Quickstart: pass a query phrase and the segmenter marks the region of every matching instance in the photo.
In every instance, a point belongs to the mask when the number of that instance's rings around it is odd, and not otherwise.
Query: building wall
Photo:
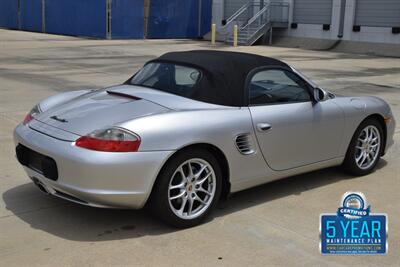
[[[279,34],[284,36],[323,39],[356,41],[400,44],[400,34],[392,33],[392,27],[400,27],[400,0],[278,0],[290,3],[289,20],[289,28],[285,30],[280,30]],[[221,21],[224,17],[224,12],[227,8],[226,5],[236,5],[239,0],[213,0],[213,17],[212,21],[217,24],[217,29],[221,28]],[[360,26],[360,31],[354,31],[352,26]],[[323,29],[323,24],[329,24],[329,29]],[[297,28],[291,27],[292,23],[296,24]]]
[[[300,8],[298,4],[306,0],[288,0],[285,2],[289,2],[290,6],[289,19],[289,28],[284,31],[280,31],[282,35],[294,37],[312,38],[329,39],[336,39],[339,31],[340,15],[340,0],[333,0],[327,1],[323,0],[324,13],[326,18],[321,17],[319,9],[314,9],[309,7],[306,12],[302,11],[303,17],[296,15],[296,9]],[[330,24],[329,30],[323,30],[323,24]],[[292,24],[296,24],[297,29],[291,27]],[[309,18],[305,18],[306,14]],[[331,6],[329,9],[329,3]]]
[[[234,14],[237,10],[248,2],[248,0],[225,0],[224,10],[223,17],[225,19],[227,19]]]
[[[387,27],[379,27],[360,25],[360,31],[358,32],[353,31],[353,27],[356,21],[357,3],[364,0],[346,0],[345,22],[345,26],[343,39],[346,40],[369,42],[385,43],[400,44],[400,34],[392,34],[392,27],[400,27],[400,24],[395,24],[391,26]],[[400,8],[400,0],[396,0],[399,6]],[[400,10],[398,15],[400,18]],[[372,23],[368,25],[373,25]],[[378,1],[384,1],[380,0]]]
[[[217,25],[216,26],[217,30],[220,30],[222,26],[222,22],[224,14],[224,0],[213,0],[212,5],[212,23]]]
[[[211,23],[212,0],[92,0],[0,0],[0,27],[46,33],[114,39],[141,39],[145,37],[152,38],[198,38],[210,31]]]
[[[392,27],[400,27],[400,0],[332,0],[332,4],[330,26],[330,30],[324,30],[322,23],[311,23],[297,22],[297,29],[290,28],[282,32],[285,36],[313,38],[354,41],[371,42],[385,43],[400,44],[400,34],[392,34]],[[308,0],[287,0],[291,5],[294,14],[297,3]],[[343,32],[341,39],[340,34],[341,12],[344,12],[343,21]],[[296,16],[291,15],[290,23],[296,23]],[[360,27],[360,32],[352,31],[355,25]],[[341,9],[342,1],[345,1],[343,7]],[[310,11],[309,16],[314,16]]]

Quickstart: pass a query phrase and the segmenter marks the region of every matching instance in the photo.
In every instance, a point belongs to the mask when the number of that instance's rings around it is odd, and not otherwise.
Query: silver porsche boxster
[[[32,109],[21,124],[16,127],[14,135],[17,158],[35,184],[44,192],[64,199],[89,206],[113,208],[141,208],[147,206],[164,221],[178,227],[189,227],[200,223],[214,208],[219,199],[231,193],[285,177],[337,165],[354,175],[364,175],[373,171],[379,160],[393,143],[395,123],[390,107],[385,101],[375,97],[342,97],[323,90],[289,65],[278,60],[251,54],[216,51],[187,51],[167,53],[149,62],[124,84],[97,90],[85,90],[62,93],[43,100]]]

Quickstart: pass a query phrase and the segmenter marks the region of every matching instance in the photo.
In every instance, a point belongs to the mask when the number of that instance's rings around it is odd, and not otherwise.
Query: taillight
[[[25,117],[23,121],[23,124],[26,125],[37,115],[40,113],[40,110],[37,104],[36,106],[34,106],[31,110]]]
[[[24,126],[25,125],[29,123],[33,118],[33,117],[29,112],[25,117],[23,121]]]
[[[108,152],[134,152],[138,151],[141,142],[140,137],[126,130],[118,128],[110,128],[108,129],[98,130],[93,132],[89,135],[83,136],[76,140],[75,145],[79,147],[91,150],[101,151]]]

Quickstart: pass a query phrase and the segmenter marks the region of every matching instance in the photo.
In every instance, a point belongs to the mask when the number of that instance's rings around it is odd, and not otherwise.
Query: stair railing
[[[229,43],[233,42],[232,34],[234,25],[238,25],[238,40],[239,44],[250,45],[257,41],[260,37],[268,32],[270,33],[270,43],[272,39],[272,27],[287,27],[289,8],[289,4],[284,2],[267,1],[259,0],[251,0],[241,7],[230,17],[226,20],[226,24],[222,27],[219,33],[225,36],[225,42]]]
[[[246,24],[253,17],[254,11],[258,8],[260,8],[262,4],[262,0],[251,0],[245,4],[241,7],[233,14],[227,19],[225,25],[221,27],[219,31],[220,33],[221,34],[228,35],[232,33],[233,27],[234,25],[238,25],[239,28]]]
[[[240,28],[240,30],[243,30],[250,27],[250,26],[255,24],[255,22],[259,22],[261,24],[269,23],[270,21],[270,4],[266,4],[263,8],[256,13],[247,23]]]

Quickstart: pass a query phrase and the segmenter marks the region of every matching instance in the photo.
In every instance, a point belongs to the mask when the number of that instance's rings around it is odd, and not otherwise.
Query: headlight
[[[124,129],[114,127],[106,129],[97,130],[85,136],[83,136],[76,140],[75,145],[79,147],[91,150],[101,151],[108,152],[134,152],[138,151],[141,141],[139,136]]]
[[[41,113],[41,111],[39,105],[35,105],[31,110],[25,117],[23,121],[24,126],[25,125],[27,124],[35,117],[40,113]]]

